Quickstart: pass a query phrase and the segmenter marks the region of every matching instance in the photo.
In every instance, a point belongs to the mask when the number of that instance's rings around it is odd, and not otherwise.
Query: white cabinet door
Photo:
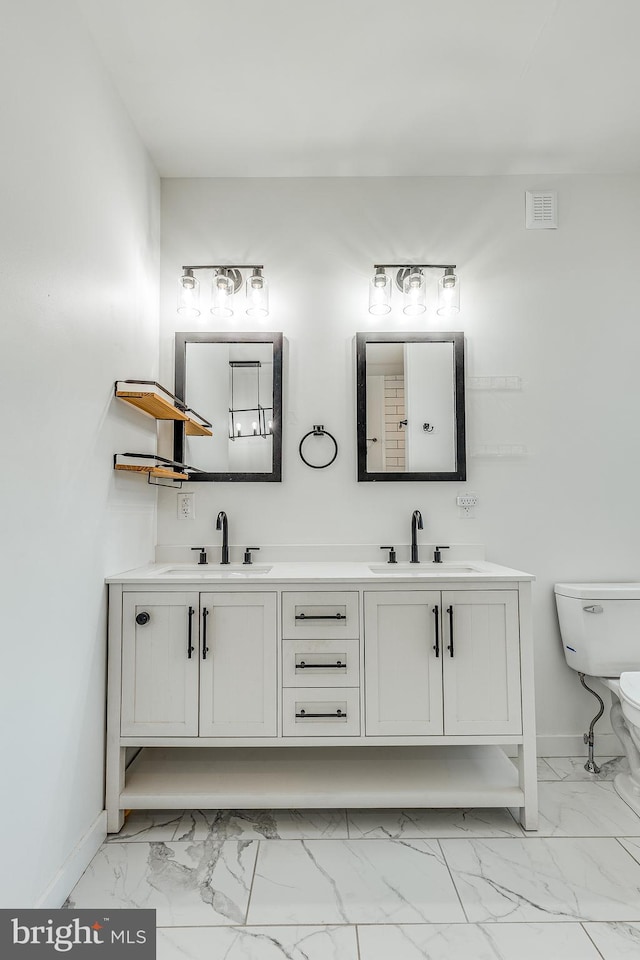
[[[439,636],[436,650],[436,635],[441,593],[434,591],[365,592],[365,661],[366,735],[425,736],[443,734],[442,690],[442,644]]]
[[[196,736],[198,732],[198,593],[125,593],[123,599],[123,614],[121,736]]]
[[[517,591],[473,591],[443,592],[442,599],[444,648],[443,653],[444,687],[444,733],[451,735],[484,735],[517,734],[522,732],[520,675],[518,607]]]
[[[200,737],[267,737],[277,735],[276,593],[202,593],[201,599],[200,712]]]

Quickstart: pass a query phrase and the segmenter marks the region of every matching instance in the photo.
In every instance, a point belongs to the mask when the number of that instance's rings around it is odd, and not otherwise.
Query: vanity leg
[[[520,658],[522,705],[522,730],[523,742],[518,745],[518,759],[519,785],[524,794],[524,804],[519,811],[519,820],[525,830],[536,830],[538,826],[537,749],[535,722],[534,671],[531,599],[531,582],[521,582],[519,600],[520,634]]]
[[[124,824],[124,811],[120,807],[120,795],[125,783],[125,771],[126,749],[117,745],[112,747],[108,746],[107,751],[106,774],[106,797],[107,833],[118,833]]]
[[[107,687],[106,779],[105,790],[105,805],[107,813],[107,833],[118,833],[124,822],[124,811],[120,809],[120,796],[125,784],[126,748],[121,748],[119,739],[121,724],[120,711],[121,667],[122,586],[113,584],[109,590]]]
[[[537,830],[538,826],[537,774],[537,762],[535,749],[530,749],[528,744],[519,744],[518,749],[518,760],[519,784],[524,793],[524,805],[519,810],[519,820],[524,829],[528,831]]]

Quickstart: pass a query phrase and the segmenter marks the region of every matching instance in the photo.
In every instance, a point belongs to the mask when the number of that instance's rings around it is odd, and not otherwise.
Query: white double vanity
[[[448,563],[285,562],[218,565],[160,563],[109,578],[109,621],[107,788],[108,831],[120,830],[125,810],[191,808],[518,807],[524,829],[536,829],[537,813],[531,606],[531,575],[475,559]]]

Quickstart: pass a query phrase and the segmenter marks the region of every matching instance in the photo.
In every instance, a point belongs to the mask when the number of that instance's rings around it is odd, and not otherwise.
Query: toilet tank
[[[590,583],[557,583],[554,589],[564,653],[568,665],[575,670],[591,676],[617,677],[623,672],[640,670],[640,582],[594,582]]]

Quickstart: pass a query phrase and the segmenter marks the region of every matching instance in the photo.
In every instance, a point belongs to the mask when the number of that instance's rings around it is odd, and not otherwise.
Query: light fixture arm
[[[242,264],[238,265],[232,264],[213,264],[211,265],[189,265],[180,267],[184,271],[204,270],[219,269],[240,269],[263,270],[265,265]]]
[[[402,264],[374,264],[374,269],[398,269],[411,268],[428,269],[451,270],[457,269],[455,264],[410,264],[404,263]]]

